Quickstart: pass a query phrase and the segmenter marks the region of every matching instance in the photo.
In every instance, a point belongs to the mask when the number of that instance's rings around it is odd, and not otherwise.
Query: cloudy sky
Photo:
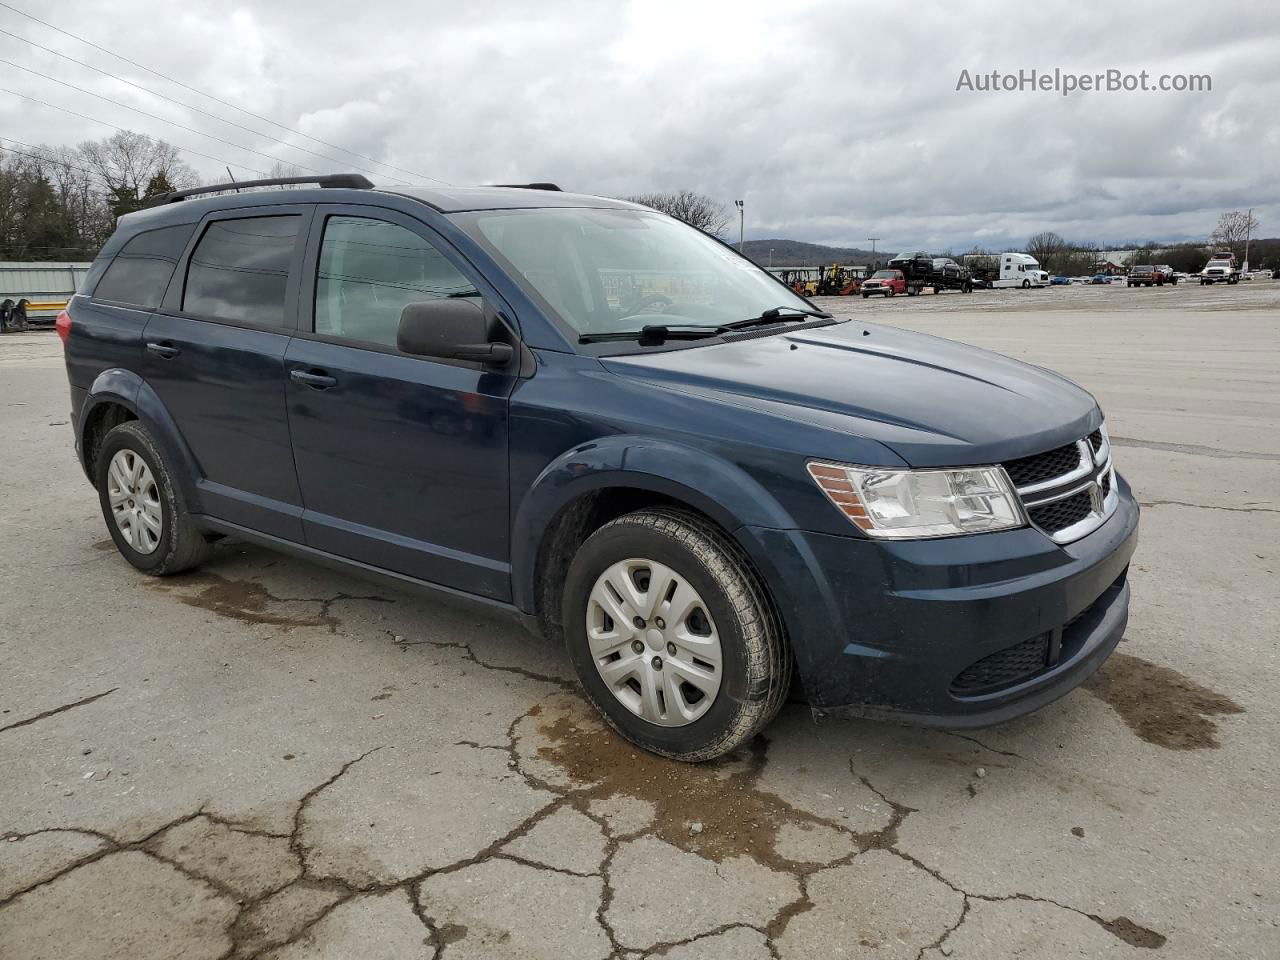
[[[1086,3],[899,3],[546,0],[531,4],[490,0],[281,0],[157,3],[123,0],[17,0],[0,6],[0,28],[249,128],[232,127],[0,33],[0,87],[229,161],[242,179],[278,159],[326,171],[361,167],[381,172],[377,182],[554,180],[569,190],[612,195],[692,187],[726,203],[745,198],[747,235],[855,245],[877,235],[881,249],[1019,246],[1041,228],[1086,241],[1203,239],[1223,210],[1253,206],[1265,236],[1280,236],[1280,20],[1272,2]],[[1032,70],[1211,75],[1212,92],[957,92],[960,75]],[[111,134],[112,129],[0,92],[0,135],[31,143],[71,144]],[[354,157],[223,106],[20,15],[14,8],[284,126],[411,172],[413,176]],[[28,72],[37,71],[164,118],[150,119]],[[189,154],[187,161],[209,180],[222,173],[220,162]],[[231,142],[236,146],[176,128],[165,119]],[[273,136],[342,162],[279,144]]]

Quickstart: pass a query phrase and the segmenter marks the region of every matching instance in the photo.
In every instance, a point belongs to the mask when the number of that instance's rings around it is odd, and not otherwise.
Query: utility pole
[[[744,200],[740,199],[734,201],[739,211],[740,217],[740,228],[739,253],[743,255],[744,249]]]
[[[877,261],[876,260],[876,249],[875,244],[880,238],[867,238],[872,244],[872,261],[871,268],[875,269]]]
[[[769,259],[768,264],[770,270],[772,268],[772,264],[774,249],[770,247],[769,252]]]
[[[1246,240],[1244,260],[1242,267],[1243,272],[1248,272],[1249,268],[1249,250],[1251,234],[1252,216],[1252,209],[1250,208],[1247,213],[1246,226]]]

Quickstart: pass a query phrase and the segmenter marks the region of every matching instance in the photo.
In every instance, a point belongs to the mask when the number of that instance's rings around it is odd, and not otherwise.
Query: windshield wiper
[[[584,343],[636,340],[642,343],[661,343],[669,339],[703,339],[731,331],[788,321],[800,321],[806,318],[833,319],[833,315],[822,311],[804,308],[786,306],[771,308],[754,317],[712,326],[691,324],[647,325],[638,330],[603,333],[588,333],[580,335],[579,342]],[[783,310],[792,311],[792,314],[782,314]]]
[[[832,319],[833,315],[824,311],[814,309],[785,306],[768,309],[754,317],[722,324],[717,329],[722,331],[742,329],[790,320],[800,321],[805,317],[812,317],[822,319]],[[785,310],[794,312],[786,315],[781,312]]]
[[[660,343],[668,339],[700,339],[715,336],[721,331],[721,327],[696,325],[647,325],[638,330],[602,333],[587,333],[579,336],[579,343],[590,343],[631,340],[636,340],[642,343]]]

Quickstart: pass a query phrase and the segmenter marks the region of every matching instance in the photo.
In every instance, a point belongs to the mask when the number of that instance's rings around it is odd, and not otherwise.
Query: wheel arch
[[[179,484],[185,501],[193,512],[200,512],[195,480],[199,475],[197,465],[174,420],[155,391],[135,372],[119,368],[112,368],[99,373],[91,386],[81,410],[77,434],[77,445],[82,467],[91,482],[95,482],[96,460],[102,440],[111,429],[121,423],[135,419],[146,426],[172,468],[171,473]]]
[[[572,450],[547,466],[529,490],[516,513],[512,543],[512,589],[515,606],[536,618],[546,636],[558,640],[561,635],[559,604],[569,564],[578,547],[596,529],[620,515],[647,507],[662,506],[690,511],[716,526],[739,549],[776,609],[778,602],[754,548],[754,539],[742,536],[747,525],[788,528],[794,525],[779,503],[741,468],[696,449],[669,442],[617,437]]]

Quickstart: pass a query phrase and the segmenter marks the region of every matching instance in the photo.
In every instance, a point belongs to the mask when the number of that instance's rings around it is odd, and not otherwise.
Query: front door
[[[302,542],[302,503],[292,457],[285,401],[284,355],[294,327],[297,282],[310,210],[296,206],[275,206],[215,215],[202,224],[182,274],[174,279],[160,309],[150,318],[145,329],[144,377],[173,417],[198,466],[197,488],[203,513],[268,534]]]
[[[437,361],[403,354],[395,347],[399,316],[404,304],[442,297],[480,297],[467,265],[425,226],[392,212],[334,206],[318,208],[308,245],[307,270],[298,331],[285,356],[289,423],[303,502],[306,542],[318,549],[420,579],[496,599],[509,600],[508,399],[515,379],[473,363]]]

